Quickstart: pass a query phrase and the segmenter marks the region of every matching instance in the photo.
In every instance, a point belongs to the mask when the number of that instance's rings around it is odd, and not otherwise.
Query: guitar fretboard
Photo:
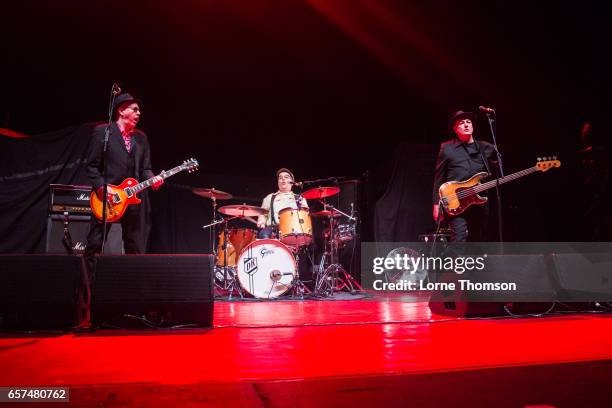
[[[515,180],[524,176],[536,172],[536,167],[532,167],[498,179],[500,185],[505,183],[511,181]],[[497,180],[492,180],[473,187],[474,194],[476,194],[494,187],[497,183]]]
[[[137,194],[142,191],[149,187],[155,183],[155,177],[159,176],[155,176],[142,182],[132,187],[125,189],[128,194]],[[181,164],[169,170],[163,172],[158,175],[163,179],[167,178],[180,172],[185,169]]]

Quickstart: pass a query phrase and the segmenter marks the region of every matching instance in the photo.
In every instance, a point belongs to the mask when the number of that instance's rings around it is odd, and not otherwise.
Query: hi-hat
[[[228,215],[239,217],[250,217],[268,214],[269,210],[259,207],[247,205],[227,205],[229,206],[224,206],[218,209],[219,212],[223,214]]]
[[[336,187],[320,187],[308,190],[301,195],[307,199],[320,199],[332,196],[339,193],[340,188]]]
[[[342,216],[342,213],[341,213],[336,210],[323,210],[321,211],[315,212],[311,214],[312,216],[317,217],[332,217],[336,218]]]
[[[192,191],[195,194],[204,197],[214,199],[221,199],[219,200],[231,199],[233,196],[229,193],[214,189],[204,188],[193,188]]]

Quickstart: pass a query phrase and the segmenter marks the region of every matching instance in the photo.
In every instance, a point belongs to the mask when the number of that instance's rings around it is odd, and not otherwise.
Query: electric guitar
[[[118,186],[108,184],[107,191],[107,203],[106,208],[107,222],[114,222],[119,220],[125,212],[128,205],[142,203],[137,194],[154,184],[156,177],[160,177],[164,179],[183,171],[193,172],[198,169],[199,164],[196,159],[192,158],[183,162],[183,164],[162,172],[158,175],[140,183],[135,178],[127,178]],[[94,190],[90,196],[90,204],[92,212],[97,219],[103,220],[103,203]]]
[[[479,172],[467,180],[463,181],[452,181],[442,184],[439,188],[440,205],[442,206],[448,215],[453,216],[460,214],[473,204],[483,204],[487,202],[487,197],[480,196],[479,193],[495,187],[498,181],[500,185],[520,178],[527,175],[540,171],[544,172],[555,167],[560,167],[561,162],[554,157],[539,159],[535,166],[526,169],[501,178],[482,183],[481,180],[489,175],[485,172]]]

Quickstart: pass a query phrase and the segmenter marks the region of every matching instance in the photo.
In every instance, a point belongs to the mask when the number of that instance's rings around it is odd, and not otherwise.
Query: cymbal
[[[264,215],[270,211],[260,207],[245,205],[228,205],[228,206],[219,207],[218,211],[223,214],[235,216],[240,217],[251,217],[255,216]]]
[[[336,211],[336,210],[324,210],[316,212],[315,212],[311,214],[312,216],[317,217],[332,217],[336,218],[342,216],[342,214],[341,213]]]
[[[231,199],[233,196],[229,193],[214,189],[204,188],[193,188],[192,191],[195,194],[204,197],[223,200],[227,199]]]
[[[320,187],[308,190],[301,195],[307,199],[319,199],[329,197],[339,193],[340,189],[337,187]]]

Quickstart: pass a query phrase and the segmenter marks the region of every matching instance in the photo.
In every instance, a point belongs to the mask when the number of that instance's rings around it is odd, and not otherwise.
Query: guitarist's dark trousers
[[[464,212],[457,216],[449,218],[448,223],[451,230],[451,240],[454,242],[464,242],[468,241],[475,242],[488,242],[489,209],[488,204],[483,205],[472,205]]]
[[[119,221],[122,226],[122,235],[125,254],[141,254],[145,252],[148,232],[148,225],[145,217],[142,213],[144,209],[142,205],[129,205],[124,214]],[[100,253],[102,248],[103,228],[103,224],[92,215],[90,229],[87,238],[87,245],[84,253],[86,261],[90,271],[93,271],[93,264],[94,256]],[[112,224],[107,222],[107,235],[110,228]]]

